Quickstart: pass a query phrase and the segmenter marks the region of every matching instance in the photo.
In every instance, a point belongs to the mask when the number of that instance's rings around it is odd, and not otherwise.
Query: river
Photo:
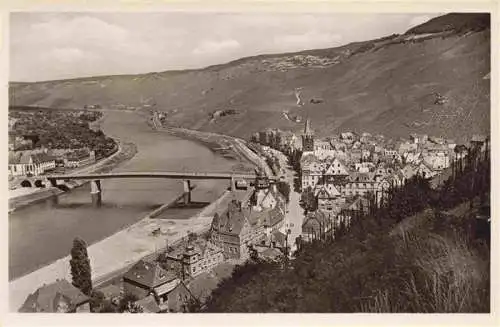
[[[99,241],[138,221],[154,209],[173,199],[182,192],[182,182],[168,179],[119,179],[102,181],[103,206],[95,209],[91,203],[88,184],[58,196],[57,202],[50,199],[15,211],[9,215],[9,280],[20,277],[69,254],[73,239],[78,236],[84,239],[89,245]],[[137,145],[138,152],[131,160],[120,165],[113,171],[190,171],[195,170],[215,172],[229,172],[237,162],[218,156],[207,148],[193,141],[180,139],[163,132],[153,131],[145,122],[143,116],[133,112],[106,112],[101,127],[106,134]],[[209,202],[215,200],[228,186],[226,181],[195,181],[196,188],[192,196],[193,201]],[[201,209],[169,209],[159,217],[183,219],[190,217]]]

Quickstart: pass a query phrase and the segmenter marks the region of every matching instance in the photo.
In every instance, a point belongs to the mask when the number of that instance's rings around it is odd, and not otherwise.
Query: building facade
[[[38,176],[43,174],[48,171],[53,170],[56,166],[55,158],[47,153],[43,152],[23,151],[25,152],[9,152],[9,175],[14,176]]]
[[[213,268],[224,261],[224,256],[223,249],[215,244],[209,240],[202,246],[197,246],[191,245],[187,246],[183,254],[182,259],[182,267],[185,277],[195,277],[202,273],[211,271]]]
[[[215,214],[212,223],[211,230],[211,240],[222,247],[225,259],[244,259],[249,257],[248,246],[253,243],[258,243],[265,238],[265,233],[264,226],[257,221],[249,221],[251,208],[246,207],[242,207],[241,202],[234,200],[230,202],[226,211],[220,215]]]

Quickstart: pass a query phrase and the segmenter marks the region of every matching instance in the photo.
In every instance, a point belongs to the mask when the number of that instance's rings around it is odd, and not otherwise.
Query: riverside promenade
[[[100,283],[124,270],[142,258],[151,255],[165,247],[167,240],[169,244],[177,241],[186,236],[188,232],[202,233],[208,229],[212,221],[213,216],[217,211],[226,206],[231,199],[230,192],[226,190],[217,200],[213,202],[196,215],[188,219],[151,219],[149,214],[143,219],[107,238],[88,247],[88,252],[92,270],[93,283]],[[64,278],[71,282],[70,263],[69,255],[40,269],[14,280],[9,283],[9,310],[14,313],[21,307],[28,295],[44,284],[54,283],[58,279]],[[151,232],[159,227],[161,231],[160,235],[155,235]],[[68,247],[68,253],[72,250]]]

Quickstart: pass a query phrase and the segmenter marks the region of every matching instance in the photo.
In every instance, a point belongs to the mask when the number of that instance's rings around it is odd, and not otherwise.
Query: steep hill
[[[247,137],[253,132],[268,127],[298,130],[303,125],[288,118],[310,116],[313,126],[321,136],[346,130],[377,132],[393,137],[405,136],[413,132],[445,136],[461,140],[475,133],[489,133],[490,105],[490,80],[486,77],[490,72],[490,34],[488,14],[448,14],[411,29],[407,33],[328,49],[311,50],[294,53],[256,56],[198,70],[172,71],[134,75],[106,76],[32,83],[10,83],[11,105],[21,105],[72,108],[95,104],[111,109],[157,110],[166,112],[169,124]],[[303,106],[297,106],[296,88],[300,89]],[[235,110],[235,114],[219,115],[213,113],[230,109]]]

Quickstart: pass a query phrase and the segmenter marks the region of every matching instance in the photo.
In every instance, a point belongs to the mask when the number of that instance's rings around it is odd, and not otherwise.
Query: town
[[[284,259],[293,260],[294,254],[304,243],[322,239],[327,235],[335,235],[336,230],[349,228],[350,221],[357,212],[366,213],[370,205],[380,206],[391,188],[400,187],[417,175],[430,180],[437,185],[449,172],[452,163],[464,159],[469,148],[449,140],[421,135],[411,135],[409,141],[403,140],[397,143],[386,142],[383,136],[348,132],[322,140],[316,140],[311,123],[307,118],[302,135],[297,136],[290,132],[271,129],[254,134],[248,146],[251,150],[265,158],[265,163],[279,180],[269,180],[264,167],[256,168],[257,178],[249,184],[239,180],[227,206],[215,214],[207,232],[200,234],[190,233],[177,242],[138,262],[119,277],[85,292],[66,280],[43,286],[27,298],[20,312],[134,312],[189,312],[199,310],[210,291],[199,280],[225,263],[232,267],[250,260],[280,262]],[[476,134],[469,145],[485,149],[488,145],[488,139]],[[288,208],[295,205],[302,211],[293,218]],[[291,227],[300,227],[298,235],[293,235]],[[76,244],[83,248],[85,241],[76,239]],[[301,195],[290,201],[290,192]]]
[[[145,314],[189,313],[491,313],[491,183],[491,102],[491,12],[486,5],[462,13],[416,12],[359,13],[296,11],[291,3],[285,12],[189,12],[184,10],[164,12],[11,12],[9,26],[8,183],[8,309],[10,313],[42,313],[126,313],[130,321]],[[287,316],[300,326],[309,315]]]

